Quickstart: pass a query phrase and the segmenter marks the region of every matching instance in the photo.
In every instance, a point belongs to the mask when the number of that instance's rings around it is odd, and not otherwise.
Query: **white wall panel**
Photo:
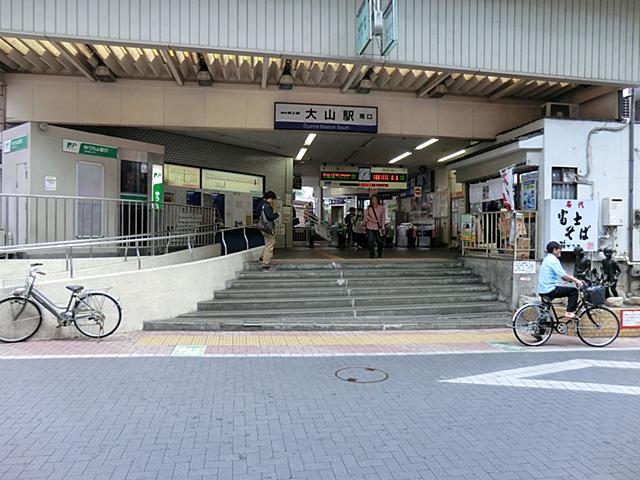
[[[640,0],[399,0],[399,43],[387,61],[397,65],[418,65],[449,69],[640,85]],[[283,55],[300,55],[334,58],[355,57],[355,13],[359,0],[0,0],[0,32],[7,34],[43,35],[104,41],[163,44],[179,47],[191,47]]]

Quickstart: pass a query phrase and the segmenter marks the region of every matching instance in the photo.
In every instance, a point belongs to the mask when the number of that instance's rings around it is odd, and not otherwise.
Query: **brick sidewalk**
[[[0,358],[40,356],[180,356],[297,356],[330,355],[478,353],[512,351],[525,351],[529,352],[583,348],[590,349],[573,336],[554,335],[545,346],[538,348],[526,348],[516,341],[510,329],[491,329],[493,330],[350,332],[172,332],[138,332],[114,335],[100,342],[84,338],[67,340],[31,341],[15,344],[0,344]],[[620,337],[608,349],[640,349],[640,337],[626,338]]]

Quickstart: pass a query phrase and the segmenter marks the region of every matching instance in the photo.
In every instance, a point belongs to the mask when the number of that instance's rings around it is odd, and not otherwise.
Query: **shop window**
[[[148,174],[148,164],[139,162],[125,160],[121,160],[121,193],[125,194],[147,196]]]
[[[570,199],[574,200],[577,199],[577,168],[556,167],[552,167],[552,199]]]
[[[186,194],[186,204],[192,206],[201,206],[201,192],[197,191],[187,191]]]

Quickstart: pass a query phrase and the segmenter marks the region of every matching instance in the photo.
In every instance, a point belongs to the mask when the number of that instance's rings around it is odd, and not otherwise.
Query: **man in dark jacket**
[[[349,248],[352,246],[353,240],[353,224],[356,213],[356,209],[352,206],[349,211],[344,220],[346,229],[346,247]]]
[[[276,194],[272,191],[269,191],[264,194],[260,213],[264,218],[270,228],[261,231],[265,241],[265,246],[261,256],[264,271],[276,271],[271,266],[271,262],[275,245],[275,227],[274,222],[279,216],[279,214],[273,211],[273,202],[276,198]]]

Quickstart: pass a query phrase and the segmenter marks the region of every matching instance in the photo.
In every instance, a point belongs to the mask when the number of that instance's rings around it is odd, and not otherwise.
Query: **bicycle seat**
[[[547,305],[551,305],[553,300],[550,298],[546,296],[540,295],[541,300],[543,304]]]
[[[77,285],[67,285],[66,288],[72,292],[75,293],[82,291],[84,288],[83,286]]]

